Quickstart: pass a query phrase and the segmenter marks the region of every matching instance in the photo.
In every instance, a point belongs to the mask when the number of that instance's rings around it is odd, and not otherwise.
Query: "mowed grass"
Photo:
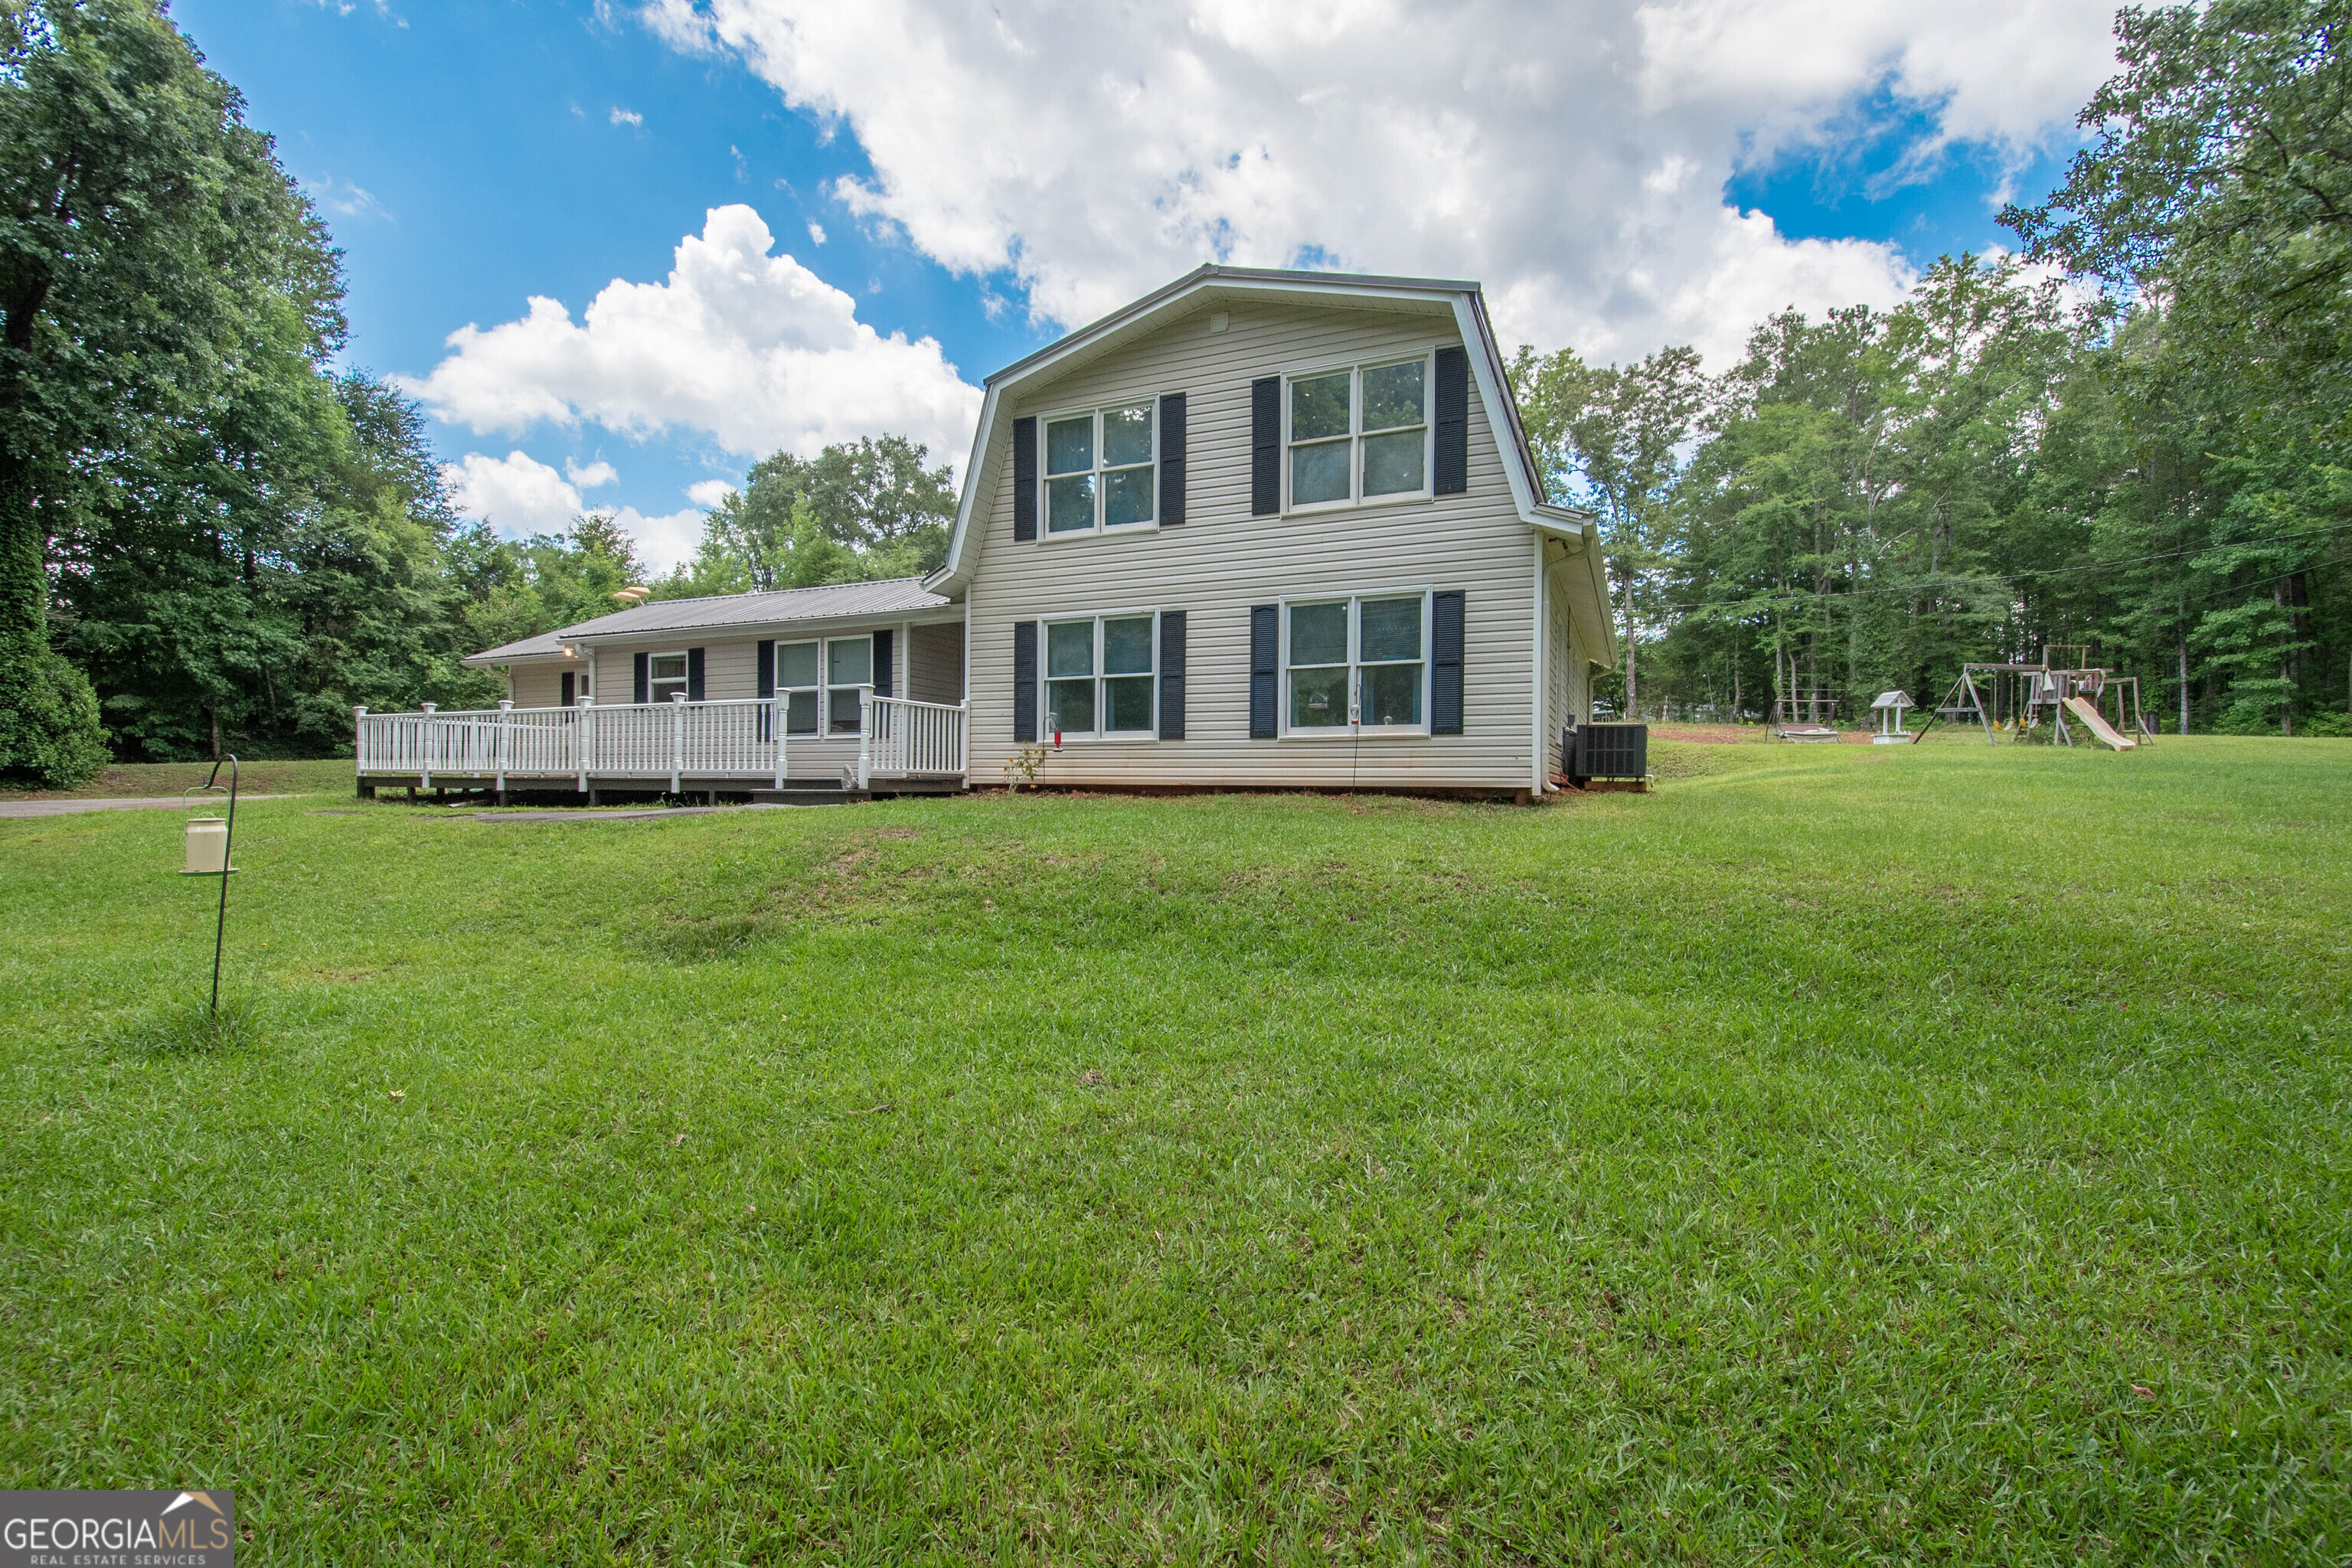
[[[179,817],[134,812],[0,824],[0,1485],[233,1487],[253,1562],[2342,1562],[2352,1550],[2352,1162],[2346,984],[2352,930],[2352,742],[2169,741],[2136,755],[1983,747],[1664,749],[1663,791],[1521,809],[1378,799],[986,797],[620,823],[523,825],[322,795],[241,811],[226,988],[241,1013],[216,1042],[189,1023],[210,958],[212,884],[177,878]]]

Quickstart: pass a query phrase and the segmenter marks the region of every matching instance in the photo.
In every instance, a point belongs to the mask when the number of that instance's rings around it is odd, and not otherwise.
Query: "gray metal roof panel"
[[[480,665],[558,654],[565,643],[652,633],[759,626],[855,616],[896,614],[947,606],[954,601],[924,589],[919,577],[903,578],[766,592],[653,601],[470,656],[464,663]]]
[[[470,666],[501,664],[527,658],[559,657],[562,650],[562,637],[560,632],[546,632],[494,647],[466,658],[461,663]]]
[[[920,577],[906,578],[684,599],[657,600],[562,628],[560,635],[566,639],[618,636],[661,631],[755,625],[861,615],[896,613],[940,607],[953,602],[922,588]]]

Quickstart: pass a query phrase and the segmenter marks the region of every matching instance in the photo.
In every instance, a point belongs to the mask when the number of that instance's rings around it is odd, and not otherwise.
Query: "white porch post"
[[[367,732],[365,723],[368,709],[362,704],[354,709],[355,743],[355,776],[363,776],[368,771]]]
[[[869,786],[872,744],[873,689],[869,684],[859,689],[860,713],[858,758],[856,767],[856,787],[863,791]]]
[[[434,715],[437,705],[428,701],[421,704],[423,717],[421,724],[420,771],[420,788],[430,788],[432,784],[432,770],[435,728]]]
[[[786,772],[786,719],[788,711],[788,700],[770,699],[768,710],[774,743],[772,788],[781,792],[785,786]]]
[[[510,698],[499,700],[494,735],[496,779],[499,804],[503,805],[507,786],[509,716],[514,705]]]
[[[577,727],[577,788],[583,795],[589,792],[589,781],[593,764],[593,700],[583,696],[577,701],[580,716]]]
[[[683,740],[683,716],[685,710],[684,694],[673,692],[671,699],[672,713],[671,730],[672,748],[672,764],[670,790],[674,795],[681,791],[684,753]]]

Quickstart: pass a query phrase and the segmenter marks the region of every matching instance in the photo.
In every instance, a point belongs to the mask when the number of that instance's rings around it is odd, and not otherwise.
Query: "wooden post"
[[[499,701],[494,740],[496,776],[496,805],[502,806],[507,805],[508,732],[509,716],[514,705],[510,698]]]
[[[786,786],[786,721],[788,710],[788,699],[771,698],[768,710],[774,745],[772,787],[779,792]]]
[[[872,709],[873,691],[870,684],[859,687],[860,719],[858,756],[856,773],[856,786],[861,791],[869,787],[871,761]]]
[[[365,705],[357,705],[354,710],[354,736],[355,786],[361,796],[365,797],[369,793],[363,782],[368,770],[366,719],[368,710]]]
[[[422,713],[420,752],[419,758],[421,787],[432,788],[432,777],[434,716],[437,704],[428,701],[421,704]]]
[[[685,710],[684,694],[674,692],[671,697],[672,710],[672,765],[670,791],[674,795],[681,791],[684,753],[683,749],[683,716]]]
[[[576,744],[577,788],[583,795],[591,795],[590,780],[594,727],[593,698],[583,696],[576,702],[578,711]]]

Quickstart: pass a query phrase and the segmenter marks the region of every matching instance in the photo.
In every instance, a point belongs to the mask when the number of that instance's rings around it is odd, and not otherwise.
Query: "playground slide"
[[[2117,731],[2107,722],[2090,700],[2083,696],[2072,696],[2065,699],[2064,707],[2084,723],[2098,740],[2117,751],[2135,749],[2137,743]]]

